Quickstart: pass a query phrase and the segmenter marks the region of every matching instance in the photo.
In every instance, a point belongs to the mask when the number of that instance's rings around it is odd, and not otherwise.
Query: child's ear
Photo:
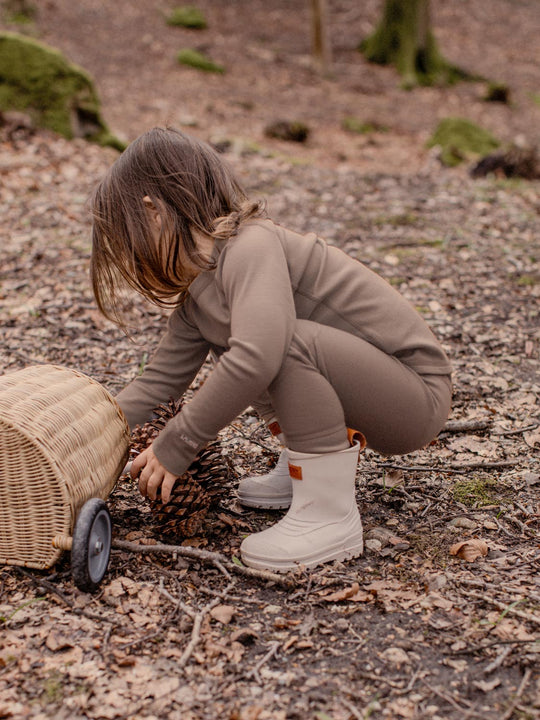
[[[161,229],[161,217],[157,207],[156,207],[149,196],[144,196],[142,200],[145,207],[147,211],[149,211],[151,217],[155,224]]]

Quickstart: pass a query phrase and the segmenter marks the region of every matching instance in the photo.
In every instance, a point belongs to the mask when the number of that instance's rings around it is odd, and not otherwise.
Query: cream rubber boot
[[[342,451],[319,455],[288,451],[293,495],[291,506],[284,518],[267,530],[248,536],[243,542],[240,549],[243,562],[252,567],[277,571],[287,571],[302,565],[308,568],[333,560],[340,560],[360,555],[363,551],[363,533],[361,520],[355,497],[355,479],[360,445],[357,441],[353,446]]]
[[[278,509],[289,508],[292,498],[292,482],[289,472],[287,450],[282,450],[276,465],[268,474],[243,478],[238,485],[237,496],[240,503],[244,506],[258,508]]]

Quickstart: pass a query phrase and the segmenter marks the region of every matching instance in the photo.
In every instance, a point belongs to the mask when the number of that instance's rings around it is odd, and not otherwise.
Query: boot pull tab
[[[349,442],[352,447],[356,441],[360,446],[360,452],[366,447],[367,442],[365,437],[362,432],[351,428],[347,428],[347,433]]]

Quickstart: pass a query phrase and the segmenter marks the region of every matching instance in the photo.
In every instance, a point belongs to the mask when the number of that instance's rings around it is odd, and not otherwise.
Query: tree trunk
[[[311,15],[312,23],[312,42],[313,54],[321,72],[325,75],[329,75],[331,71],[332,57],[331,43],[329,38],[328,25],[327,0],[311,0],[312,11]]]
[[[373,34],[362,43],[361,48],[368,60],[380,64],[393,64],[402,76],[404,87],[411,87],[418,84],[431,85],[439,83],[448,84],[467,75],[450,64],[440,55],[430,27],[429,0],[385,0],[382,20]]]

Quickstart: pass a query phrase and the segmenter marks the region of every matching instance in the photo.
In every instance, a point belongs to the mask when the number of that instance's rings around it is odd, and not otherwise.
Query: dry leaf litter
[[[539,183],[470,178],[466,170],[442,170],[434,155],[420,150],[424,118],[436,105],[444,114],[453,109],[439,90],[420,90],[415,96],[395,90],[395,76],[384,69],[357,82],[341,60],[349,92],[360,87],[368,109],[407,131],[343,141],[343,134],[314,134],[311,147],[293,152],[305,160],[316,155],[319,164],[287,160],[285,147],[277,142],[274,153],[250,152],[234,141],[227,156],[252,194],[266,196],[272,217],[300,231],[315,231],[383,275],[417,307],[444,343],[455,367],[454,407],[446,427],[427,449],[402,457],[383,458],[369,451],[361,455],[356,495],[365,524],[366,550],[361,559],[282,576],[251,572],[238,563],[241,538],[274,522],[280,513],[245,510],[235,502],[234,489],[240,476],[268,470],[280,450],[249,409],[218,437],[220,492],[193,508],[197,488],[177,502],[175,515],[185,534],[170,538],[160,518],[125,476],[108,499],[116,533],[109,571],[96,595],[81,594],[71,583],[68,555],[48,574],[5,566],[0,569],[0,717],[65,720],[168,717],[172,720],[345,720],[375,718],[514,720],[539,717],[540,521],[539,302],[538,246],[540,205]],[[98,315],[88,285],[89,222],[84,203],[92,186],[117,155],[113,152],[22,126],[1,129],[0,368],[5,371],[44,361],[79,368],[116,393],[145,365],[167,319],[161,311],[131,299],[135,343]],[[88,13],[89,4],[59,1],[41,9],[45,39],[55,39],[98,76],[115,125],[134,135],[153,122],[180,121],[167,105],[133,105],[138,81],[149,87],[145,68],[136,65],[129,83],[114,75],[122,63],[100,66],[94,43],[74,42],[53,12]],[[486,32],[493,52],[474,56],[480,42],[457,48],[488,76],[495,66],[503,79],[521,84],[516,99],[524,105],[529,79],[534,76],[531,3],[513,4],[510,38],[518,37],[525,61],[517,74],[497,39],[507,25],[486,22],[481,6],[467,0],[469,32]],[[229,93],[232,74],[208,85],[204,101],[192,86],[187,111],[215,102],[199,130],[210,137],[212,122],[230,132],[250,110],[223,101],[219,92]],[[269,104],[290,103],[291,76],[301,74],[306,89],[310,75],[298,54],[291,65],[250,42],[245,49],[263,79],[270,70],[277,93]],[[496,131],[522,132],[534,126],[534,108],[520,114],[498,106],[489,112]],[[451,23],[452,7],[434,3],[444,26],[437,29],[447,48],[464,34]],[[451,100],[480,113],[475,87],[461,86]],[[168,34],[148,42],[154,63],[166,57]],[[147,9],[122,2],[136,27]],[[224,27],[234,20],[223,3],[216,4]],[[332,97],[332,108],[346,108],[351,96]],[[365,16],[373,23],[378,4],[368,2]],[[356,11],[343,2],[351,21],[342,25],[344,39]],[[309,90],[294,99],[317,107]],[[136,43],[116,35],[118,52]],[[490,5],[493,14],[504,12],[505,0]],[[203,381],[210,368],[205,365],[191,392]],[[341,158],[365,160],[361,170]],[[338,62],[349,50],[336,48]],[[374,93],[381,81],[385,95]],[[167,88],[170,97],[182,87]]]

